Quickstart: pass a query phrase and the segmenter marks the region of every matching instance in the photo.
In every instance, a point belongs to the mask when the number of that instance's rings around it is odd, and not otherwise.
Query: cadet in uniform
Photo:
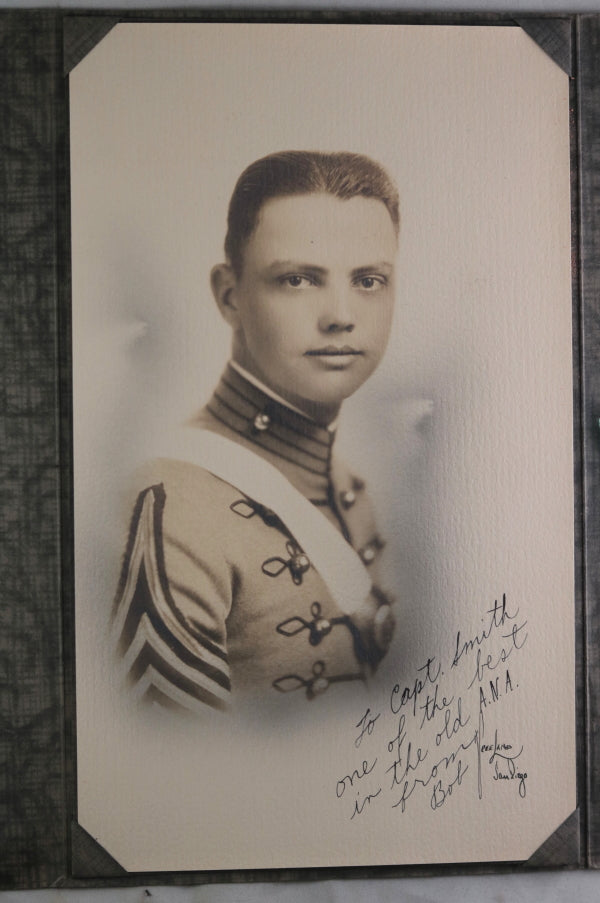
[[[160,704],[196,710],[228,709],[235,694],[288,695],[314,700],[348,682],[368,680],[389,646],[394,624],[390,601],[376,581],[377,561],[384,544],[376,529],[364,484],[334,453],[335,428],[342,401],[358,389],[378,365],[387,344],[394,302],[394,270],[399,222],[397,190],[380,165],[360,154],[293,151],[273,154],[253,163],[239,178],[229,205],[226,262],[213,268],[210,281],[219,310],[232,328],[232,356],[210,401],[171,441],[164,456],[143,468],[113,614],[119,652],[136,694]]]

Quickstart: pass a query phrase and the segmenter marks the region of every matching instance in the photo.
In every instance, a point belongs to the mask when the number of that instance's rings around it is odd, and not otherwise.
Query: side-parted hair
[[[229,203],[225,254],[236,276],[240,276],[243,268],[243,255],[246,244],[256,227],[261,208],[270,199],[278,197],[323,192],[345,200],[355,197],[364,197],[379,200],[386,206],[397,234],[399,230],[399,201],[397,187],[382,166],[370,158],[360,154],[345,152],[286,151],[270,154],[250,164],[238,179]]]

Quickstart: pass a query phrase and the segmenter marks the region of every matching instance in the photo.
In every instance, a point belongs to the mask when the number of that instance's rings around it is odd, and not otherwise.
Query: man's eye
[[[314,284],[313,280],[307,276],[299,274],[290,274],[282,277],[279,280],[282,285],[293,288],[304,288]]]
[[[359,288],[369,291],[373,291],[383,287],[388,283],[385,277],[377,275],[366,275],[358,278],[356,282]]]

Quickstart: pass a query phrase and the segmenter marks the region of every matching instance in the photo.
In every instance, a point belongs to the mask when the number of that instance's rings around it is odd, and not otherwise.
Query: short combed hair
[[[380,164],[365,155],[347,152],[285,151],[271,154],[251,163],[238,179],[229,204],[225,253],[236,275],[241,275],[245,245],[256,228],[261,207],[271,198],[321,192],[330,194],[343,200],[359,197],[373,198],[382,202],[386,207],[397,233],[399,229],[399,201],[397,187]]]

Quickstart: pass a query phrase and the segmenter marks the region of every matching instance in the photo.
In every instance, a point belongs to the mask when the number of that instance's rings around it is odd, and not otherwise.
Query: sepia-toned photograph
[[[374,524],[363,481],[339,462],[332,449],[343,400],[359,389],[379,364],[388,341],[394,302],[394,272],[399,224],[397,189],[379,164],[359,154],[296,151],[271,154],[252,164],[241,175],[229,204],[226,261],[211,269],[212,294],[222,317],[232,330],[231,358],[212,396],[180,438],[180,453],[158,463],[137,501],[116,603],[115,622],[130,675],[142,694],[158,703],[225,708],[231,695],[253,688],[263,693],[304,691],[309,700],[336,683],[368,679],[389,647],[395,621],[389,599],[370,577],[383,544]]]
[[[121,870],[134,872],[527,861],[575,812],[574,547],[569,75],[518,26],[126,22],[113,26],[69,75],[73,350],[73,420],[78,824]]]

